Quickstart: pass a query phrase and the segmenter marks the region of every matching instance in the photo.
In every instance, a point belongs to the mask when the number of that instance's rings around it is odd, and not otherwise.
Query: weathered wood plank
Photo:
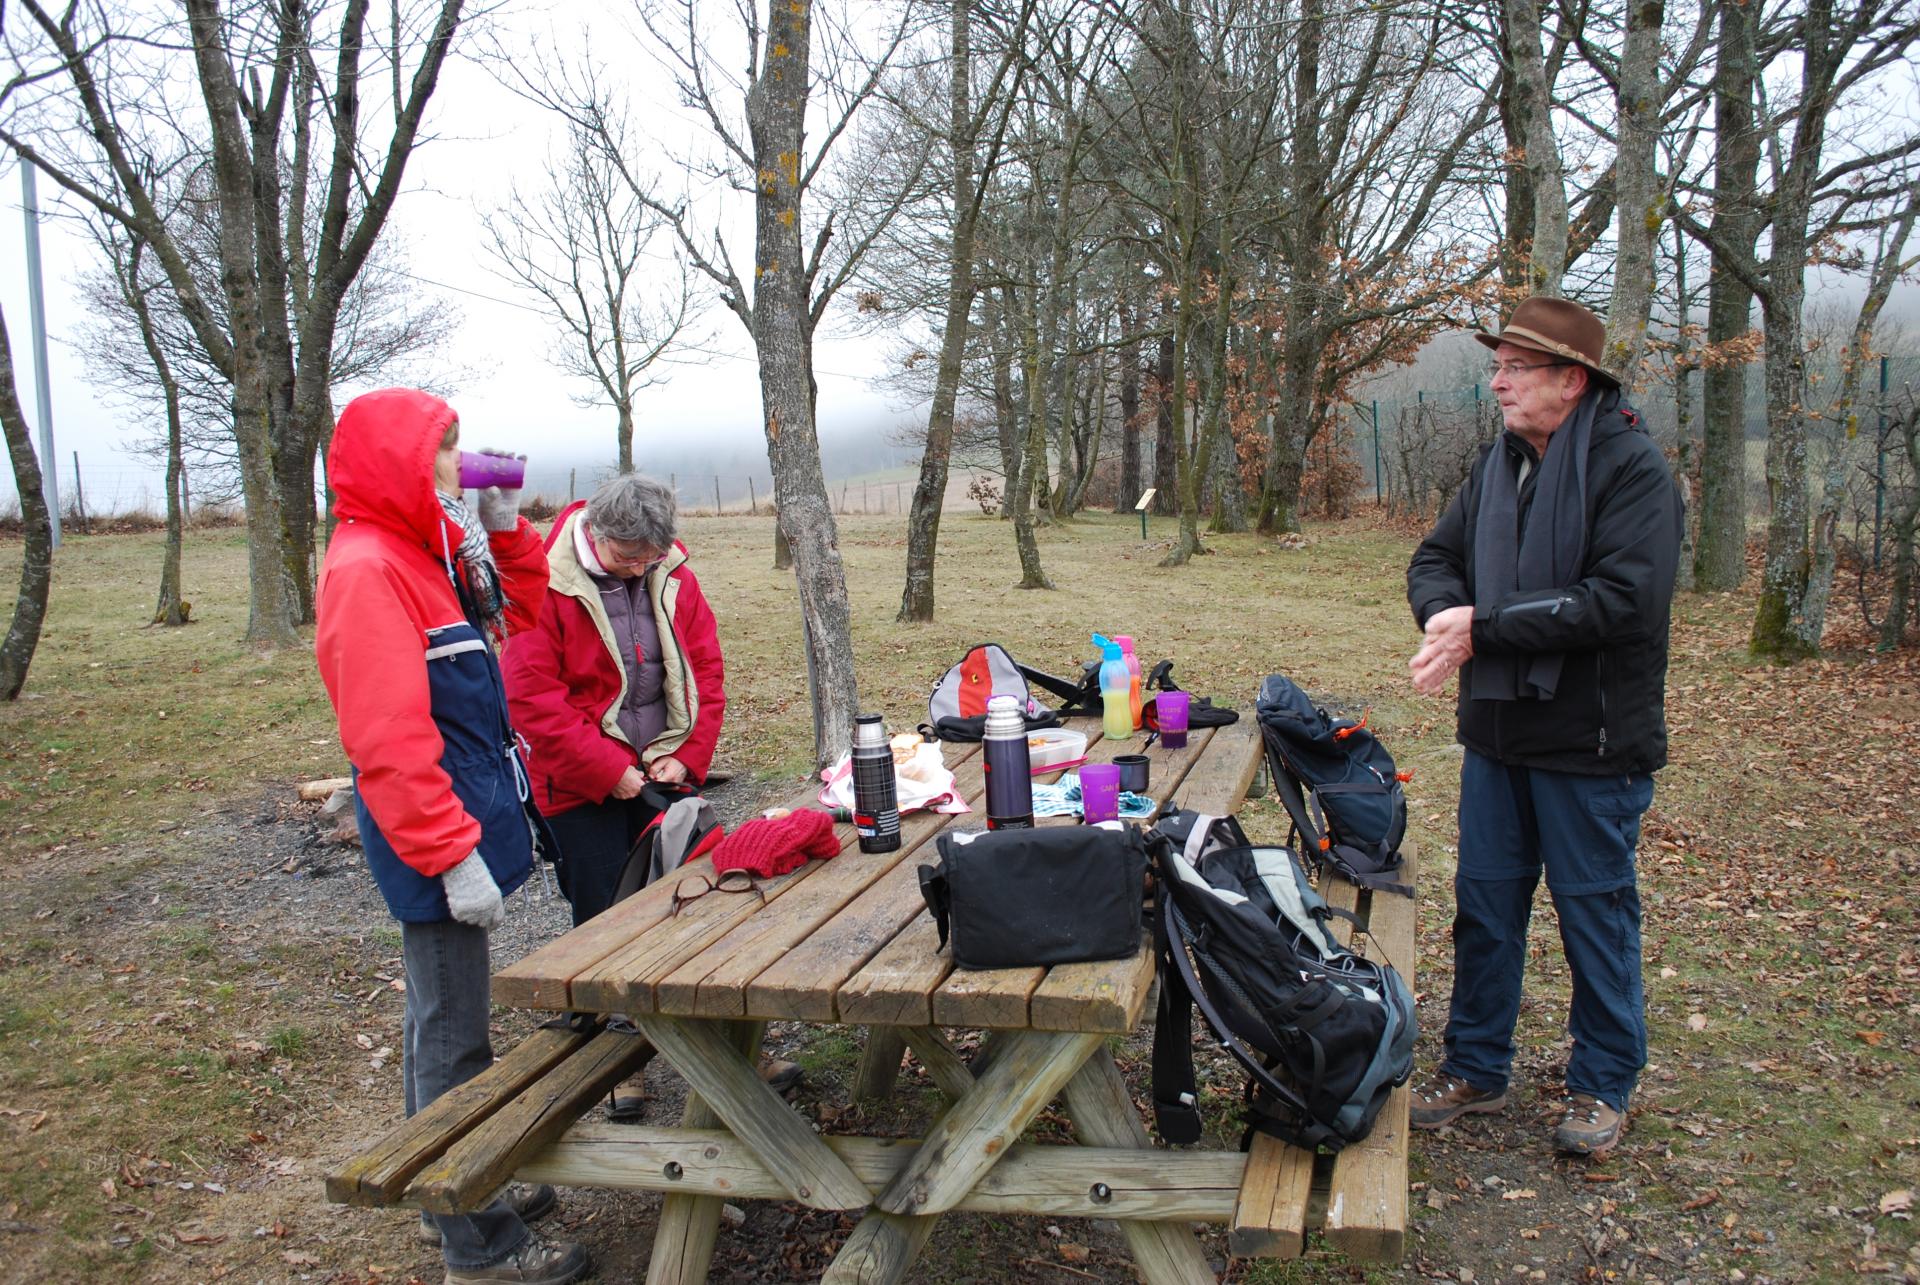
[[[869,1204],[873,1193],[824,1145],[808,1123],[758,1077],[753,1062],[728,1046],[716,1022],[637,1014],[634,1020],[722,1121],[749,1146],[786,1189],[790,1198],[818,1209],[859,1209]]]
[[[1144,1160],[1160,1163],[1177,1154],[1155,1150],[1124,1080],[1104,1042],[1096,1047],[1065,1086],[1065,1103],[1077,1137],[1092,1147],[1133,1149]],[[1119,1225],[1135,1261],[1136,1270],[1147,1285],[1212,1285],[1215,1279],[1203,1251],[1186,1221],[1167,1212],[1155,1211],[1142,1218],[1122,1218]]]
[[[786,999],[784,1007],[808,1009],[794,1016],[808,1016],[815,1020],[839,1020],[848,1024],[878,1023],[905,1026],[928,1026],[933,1020],[931,995],[952,970],[951,953],[940,950],[937,927],[923,903],[914,869],[907,867],[895,871],[871,891],[870,921],[888,933],[888,940],[828,998],[812,997],[805,1006]],[[765,975],[755,984],[752,1005],[757,1010],[770,1006],[773,998],[757,993],[769,975]],[[812,1016],[822,1008],[827,1016]]]
[[[590,1036],[566,1030],[542,1028],[534,1032],[483,1073],[450,1090],[349,1159],[324,1181],[327,1198],[332,1202],[368,1206],[388,1205],[398,1201],[419,1171],[551,1069],[587,1045]]]
[[[1001,1159],[1023,1131],[1096,1048],[1102,1047],[1102,1035],[1019,1032],[1007,1034],[1005,1046],[973,1087],[938,1120],[927,1141],[874,1202],[882,1211],[899,1214],[939,1213],[951,1208]]]
[[[1304,1251],[1307,1209],[1314,1166],[1314,1155],[1266,1134],[1255,1134],[1248,1153],[1245,1174],[1229,1230],[1229,1253],[1241,1257],[1296,1258]]]
[[[516,1095],[512,1100],[468,1132],[418,1174],[407,1195],[432,1213],[462,1213],[482,1206],[523,1161],[565,1131],[587,1108],[652,1058],[653,1050],[646,1040],[630,1033],[602,1031],[580,1050]]]
[[[1393,1091],[1367,1138],[1342,1150],[1335,1160],[1327,1204],[1325,1234],[1330,1245],[1353,1258],[1372,1260],[1397,1260],[1403,1253],[1408,1209],[1409,1089],[1403,1085]],[[1324,894],[1330,903],[1348,907],[1364,899],[1368,930],[1355,947],[1360,953],[1392,964],[1411,988],[1414,984],[1417,899],[1376,892],[1364,892],[1337,878]],[[1415,881],[1415,843],[1409,838],[1403,845],[1405,881]]]
[[[723,1201],[720,1195],[701,1195],[671,1191],[664,1197],[648,1262],[647,1285],[700,1285],[708,1279]],[[745,1058],[757,1054],[764,1028],[759,1022],[720,1023],[718,1034],[724,1044]],[[719,1117],[696,1091],[689,1091],[681,1120],[685,1129],[711,1129],[720,1123]]]
[[[850,826],[842,826],[849,836],[841,855],[801,886],[788,892],[776,915],[757,915],[740,924],[661,979],[655,989],[657,1011],[677,1015],[736,1017],[747,1013],[746,988],[759,975],[784,960],[797,945],[818,932],[838,930],[834,915],[866,890],[879,872],[905,862],[931,859],[921,849],[951,819],[945,814],[921,812],[903,818],[901,847],[891,854],[860,854]],[[973,801],[984,792],[984,778],[976,745],[948,746],[946,757],[961,797]],[[844,948],[836,953],[845,960]]]
[[[754,881],[759,893],[715,890],[680,904],[677,914],[668,915],[598,963],[573,978],[568,990],[570,1007],[584,1011],[636,1014],[656,1011],[654,982],[817,874],[831,863],[811,861],[786,874]],[[658,898],[670,905],[674,891],[690,881],[696,889],[699,877],[714,878],[710,858],[703,857],[636,894],[631,900]]]
[[[1243,710],[1238,722],[1213,730],[1200,761],[1186,774],[1174,796],[1174,802],[1179,807],[1210,815],[1231,815],[1239,810],[1260,764],[1263,751],[1257,720],[1251,711]]]
[[[566,1010],[570,1007],[569,986],[572,981],[668,917],[672,884],[664,879],[658,888],[646,888],[493,975],[492,1001],[503,1006],[548,1010]],[[686,866],[686,871],[711,873],[711,862],[704,857]],[[815,795],[801,792],[787,801],[787,806],[805,806]]]
[[[1044,1145],[1019,1143],[954,1207],[961,1211],[1009,1215],[1227,1221],[1240,1188],[1247,1157],[1236,1151],[1171,1151],[1148,1148]],[[676,1128],[581,1122],[523,1165],[515,1177],[523,1181],[743,1200],[787,1200],[787,1193],[746,1144],[725,1128]],[[825,1135],[823,1141],[869,1188],[879,1189],[896,1179],[922,1140]]]

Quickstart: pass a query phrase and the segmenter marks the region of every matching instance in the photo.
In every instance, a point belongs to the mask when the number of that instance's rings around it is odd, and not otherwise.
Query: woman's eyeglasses
[[[764,905],[765,899],[764,890],[756,883],[748,870],[735,868],[721,873],[717,880],[704,874],[698,874],[683,878],[675,887],[671,896],[668,917],[676,917],[682,906],[712,892],[731,893],[753,893]]]

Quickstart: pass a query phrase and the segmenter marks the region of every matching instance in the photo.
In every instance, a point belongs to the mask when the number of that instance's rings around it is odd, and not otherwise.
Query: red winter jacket
[[[549,589],[535,628],[514,638],[504,652],[503,667],[514,727],[528,740],[535,802],[545,816],[606,800],[627,768],[670,755],[682,762],[695,783],[705,780],[721,729],[725,704],[723,659],[714,618],[680,543],[646,578],[663,654],[666,726],[658,737],[636,751],[617,726],[617,714],[626,695],[627,675],[596,585],[575,554],[573,526],[584,520],[584,501],[562,510],[547,538]]]
[[[471,634],[448,569],[462,532],[446,519],[434,491],[434,457],[455,412],[444,400],[416,390],[390,389],[357,397],[343,412],[328,454],[328,474],[339,524],[326,552],[317,587],[315,648],[320,674],[337,716],[342,747],[357,771],[357,795],[398,860],[419,875],[433,880],[481,846],[482,823],[463,806],[447,768],[449,747],[435,709],[429,670],[437,638],[453,628]],[[508,632],[530,627],[544,597],[547,572],[537,531],[523,518],[514,530],[489,537],[508,606]],[[503,725],[505,709],[483,710],[485,683],[474,696],[438,713],[452,733],[477,720]],[[402,918],[434,918],[420,892],[421,905]],[[402,885],[412,877],[397,868],[386,873]],[[381,885],[398,913],[403,912],[385,879]]]

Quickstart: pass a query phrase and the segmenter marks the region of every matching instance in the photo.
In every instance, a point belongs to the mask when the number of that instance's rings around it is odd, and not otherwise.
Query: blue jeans
[[[1544,869],[1573,983],[1569,1026],[1573,1043],[1566,1076],[1568,1093],[1586,1093],[1624,1112],[1646,1057],[1640,909],[1634,859],[1642,815],[1653,799],[1653,781],[1647,774],[1591,776],[1505,765],[1468,749],[1462,771],[1454,936],[1455,972],[1442,1071],[1485,1091],[1502,1092],[1509,1080],[1534,892]]]
[[[426,923],[402,923],[406,992],[403,1043],[405,1110],[408,1118],[449,1090],[486,1070],[493,1062],[489,1033],[490,1003],[490,963],[487,931],[451,920]],[[523,1221],[504,1200],[496,1200],[484,1209],[465,1215],[430,1215],[442,1236],[445,1263],[457,1271],[490,1266],[515,1253],[530,1235]]]

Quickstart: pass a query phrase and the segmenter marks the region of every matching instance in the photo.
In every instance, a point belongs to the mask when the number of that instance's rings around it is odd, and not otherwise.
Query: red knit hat
[[[749,820],[722,840],[712,853],[715,873],[742,868],[765,878],[793,871],[810,858],[828,859],[837,855],[842,844],[834,832],[832,818],[827,813],[802,809],[778,818],[758,818]]]

